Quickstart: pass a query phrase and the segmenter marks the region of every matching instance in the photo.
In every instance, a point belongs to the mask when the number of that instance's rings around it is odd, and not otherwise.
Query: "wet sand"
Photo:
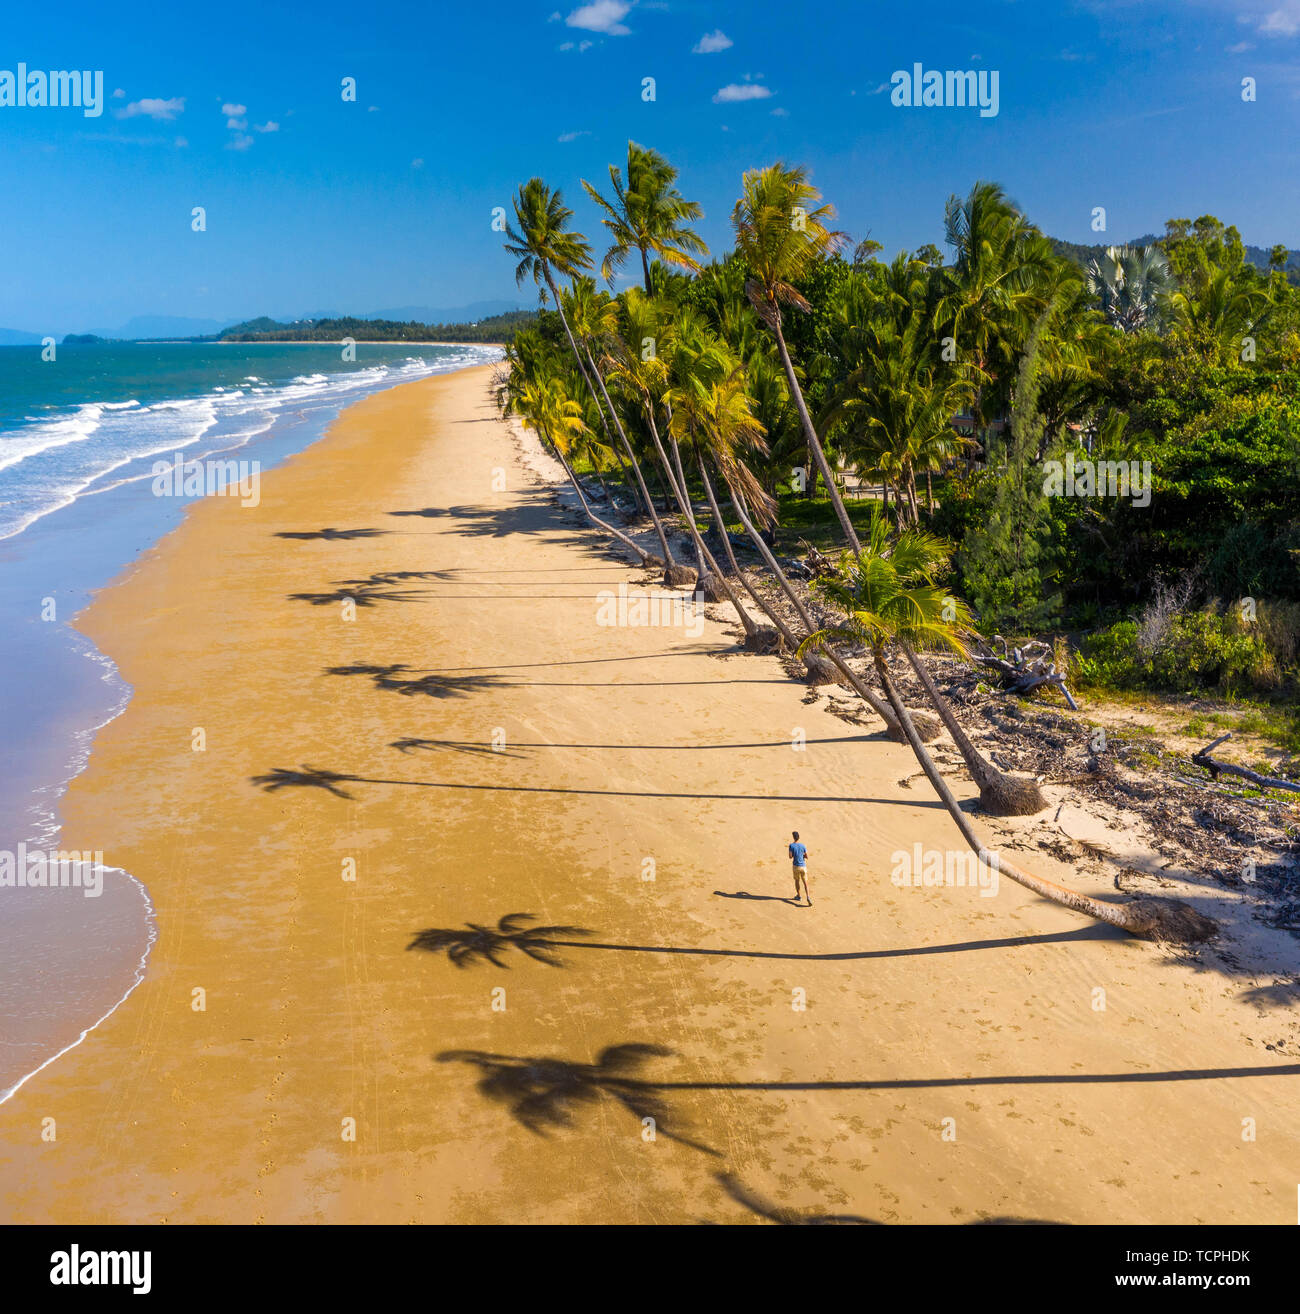
[[[956,847],[957,834],[900,747],[810,705],[776,660],[738,654],[731,625],[710,621],[696,639],[680,628],[598,626],[596,594],[644,579],[566,515],[527,471],[488,399],[489,367],[402,385],[350,407],[322,441],[264,477],[260,507],[208,498],[79,621],[136,691],[127,712],[103,729],[65,804],[65,846],[99,850],[147,884],[159,924],[145,980],[109,1020],[0,1107],[0,1218],[21,1222],[750,1222],[787,1210],[898,1222],[1294,1222],[1300,1166],[1300,1064],[1271,1049],[1277,1006],[1253,983],[1098,927],[1005,881],[995,899],[965,889],[898,889],[889,880],[894,850]],[[503,939],[416,934],[495,927],[514,913],[560,928],[531,958],[508,923]],[[794,908],[785,844],[796,827],[810,847],[813,908]],[[1092,893],[1114,893],[1037,854],[1031,866]]]

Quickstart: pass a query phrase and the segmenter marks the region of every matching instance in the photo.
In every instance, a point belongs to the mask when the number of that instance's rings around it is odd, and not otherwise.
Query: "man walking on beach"
[[[808,906],[812,905],[807,882],[807,850],[805,845],[800,842],[799,832],[793,831],[793,841],[788,845],[788,852],[792,862],[795,891],[794,904],[799,905],[801,887]]]

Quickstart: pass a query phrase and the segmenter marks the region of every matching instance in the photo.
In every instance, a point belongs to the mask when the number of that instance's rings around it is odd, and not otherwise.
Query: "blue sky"
[[[1299,246],[1300,0],[978,0],[949,4],[775,0],[599,0],[583,6],[546,0],[433,3],[242,2],[162,8],[128,3],[9,7],[0,48],[0,69],[103,69],[106,109],[93,120],[77,109],[0,107],[0,172],[6,196],[0,258],[0,325],[45,333],[114,326],[139,313],[223,319],[515,297],[511,265],[490,225],[491,211],[532,173],[563,189],[589,235],[598,225],[578,179],[602,180],[630,137],[661,150],[681,168],[683,190],[705,206],[704,236],[716,250],[729,245],[729,215],[743,169],[784,158],[805,163],[855,239],[869,231],[889,252],[940,239],[943,200],[983,177],[998,180],[1044,230],[1069,240],[1092,241],[1092,208],[1106,207],[1108,240],[1160,230],[1166,217],[1217,213],[1256,244]],[[998,70],[1001,104],[996,118],[963,108],[899,108],[890,103],[890,75],[919,62],[927,69]],[[191,232],[192,207],[206,208],[207,232]],[[1256,78],[1257,101],[1242,102],[1241,78]],[[342,78],[356,78],[357,101],[342,100]],[[655,100],[641,99],[645,77],[655,78]]]

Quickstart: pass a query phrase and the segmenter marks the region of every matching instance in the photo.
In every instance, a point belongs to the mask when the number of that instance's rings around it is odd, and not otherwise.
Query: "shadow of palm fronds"
[[[340,587],[331,592],[304,592],[287,595],[289,600],[299,600],[306,601],[315,606],[323,606],[350,600],[358,607],[371,607],[381,601],[398,602],[419,600],[419,595],[417,591],[375,587],[366,584],[352,588]]]
[[[277,538],[296,540],[324,540],[331,541],[361,539],[384,535],[392,531],[370,528],[342,530],[330,527],[314,531],[300,531],[296,532],[282,531],[275,534]]]
[[[516,1121],[538,1136],[546,1136],[553,1130],[567,1130],[573,1127],[576,1113],[598,1103],[603,1098],[615,1101],[642,1122],[651,1119],[656,1133],[717,1158],[720,1152],[669,1129],[670,1109],[658,1086],[634,1075],[650,1057],[672,1057],[673,1051],[660,1046],[633,1043],[607,1047],[591,1065],[552,1058],[513,1057],[472,1050],[446,1051],[437,1056],[437,1062],[464,1062],[479,1068],[483,1074],[477,1084],[478,1091],[491,1101],[505,1104]]]
[[[250,782],[268,792],[274,792],[285,787],[309,787],[320,788],[338,797],[351,800],[353,795],[338,787],[338,782],[356,781],[363,778],[303,765],[297,769],[276,768],[267,773],[249,778]]]
[[[430,674],[414,677],[405,673],[412,669],[403,664],[371,665],[358,663],[325,669],[325,674],[345,676],[362,674],[370,676],[376,688],[396,692],[404,696],[427,696],[441,699],[465,696],[470,693],[501,687],[504,677],[497,675],[458,675]]]
[[[387,586],[399,581],[439,579],[444,572],[435,571],[403,570],[401,571],[382,571],[363,578],[334,581],[337,585],[362,588],[377,586]]]
[[[535,960],[554,967],[566,966],[552,942],[559,937],[585,936],[592,933],[582,928],[565,926],[528,927],[524,924],[537,920],[532,914],[503,915],[495,929],[468,922],[465,929],[427,929],[418,933],[407,948],[446,954],[450,961],[459,968],[475,965],[484,959],[503,969],[510,965],[500,958],[511,947]]]

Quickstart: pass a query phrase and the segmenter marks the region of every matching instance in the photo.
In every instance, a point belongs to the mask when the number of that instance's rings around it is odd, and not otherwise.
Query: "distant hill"
[[[93,328],[86,331],[85,335],[114,340],[168,339],[198,337],[218,333],[223,326],[223,321],[218,320],[156,315],[137,315],[118,328]]]
[[[19,330],[0,328],[0,346],[33,345],[40,345],[42,341],[42,335]]]
[[[513,310],[471,322],[428,322],[346,317],[284,322],[262,317],[231,326],[208,338],[228,342],[283,341],[338,341],[347,336],[359,341],[424,342],[506,342],[512,340],[515,332],[535,319],[537,312]]]
[[[432,308],[425,306],[403,306],[349,317],[332,310],[272,318],[263,316],[230,328],[227,320],[155,315],[137,315],[116,328],[92,328],[74,335],[112,341],[218,338],[236,330],[270,331],[290,325],[340,321],[347,319],[358,321],[452,325],[466,325],[508,314],[519,309],[517,301],[489,300],[451,308]],[[0,345],[23,345],[41,342],[41,335],[0,329]]]

